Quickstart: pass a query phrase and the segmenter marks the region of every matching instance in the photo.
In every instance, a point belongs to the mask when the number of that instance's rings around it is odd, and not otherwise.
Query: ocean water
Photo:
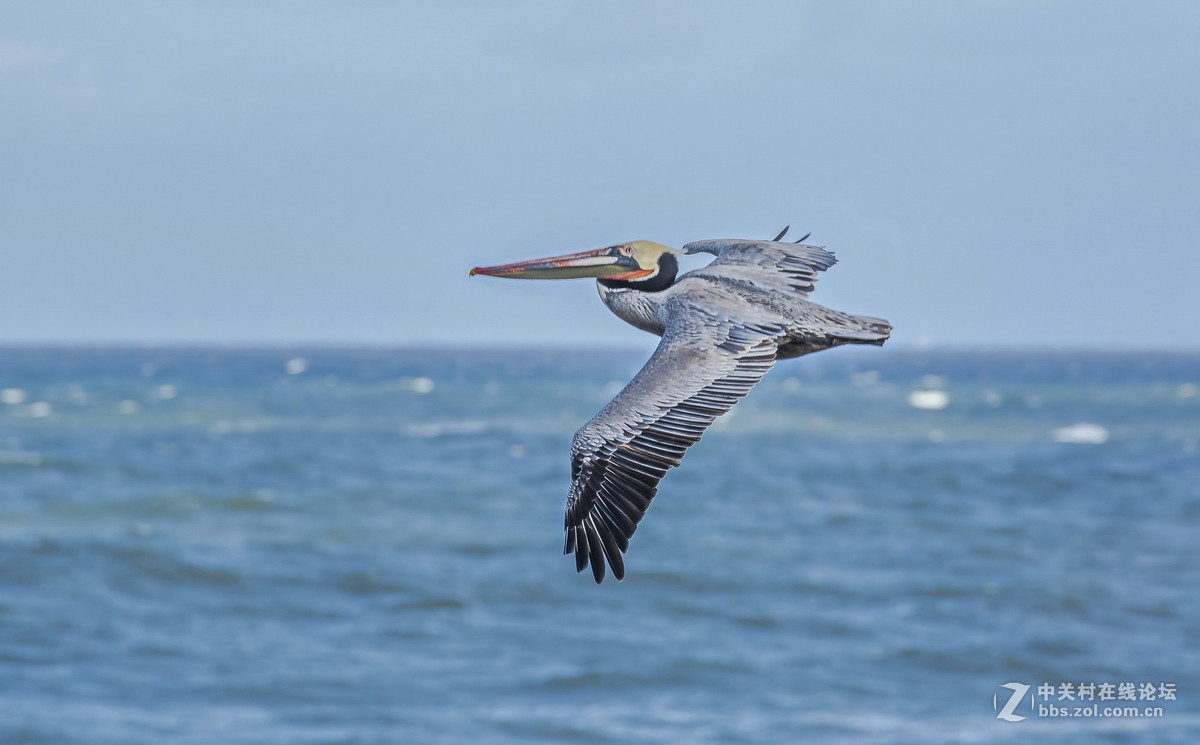
[[[839,349],[783,363],[668,476],[630,548],[627,580],[596,585],[560,553],[570,437],[642,363],[636,353],[157,349],[0,349],[0,742],[102,745],[181,743],[834,743],[1199,742],[1200,721],[1200,355],[929,353]],[[1160,706],[1163,716],[1042,716],[1036,704],[1070,705],[1057,694],[1061,683],[1155,685],[1155,700],[1097,702]],[[1030,685],[1011,722],[998,719],[1011,683]]]

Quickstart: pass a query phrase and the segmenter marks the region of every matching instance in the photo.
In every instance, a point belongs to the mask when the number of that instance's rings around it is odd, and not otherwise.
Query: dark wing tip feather
[[[784,229],[780,230],[779,234],[769,241],[777,245],[779,241],[784,240],[784,237],[793,226],[784,226]],[[794,241],[793,244],[803,244],[804,241],[809,240],[809,236],[813,234],[810,229],[810,232],[804,234],[804,238]]]
[[[772,240],[772,242],[779,242],[784,238],[789,231],[790,225],[783,228]],[[792,243],[796,244],[801,244],[812,235],[811,231]]]
[[[603,541],[597,530],[594,520],[589,517],[584,523],[588,537],[589,554],[588,558],[590,562],[594,579],[597,584],[601,583],[605,576],[605,563],[603,549]]]
[[[576,571],[581,572],[587,567],[589,554],[590,552],[586,530],[581,526],[576,526],[571,529],[575,537],[575,547]]]
[[[606,575],[606,567],[611,568],[612,574],[618,581],[625,578],[623,555],[649,501],[635,494],[636,489],[654,489],[638,482],[634,487],[620,482],[604,483],[595,478],[594,472],[588,470],[591,477],[580,484],[582,500],[573,494],[568,503],[565,530],[564,554],[574,553],[577,572],[581,572],[590,565],[596,583],[601,583]],[[603,474],[608,469],[596,469]]]

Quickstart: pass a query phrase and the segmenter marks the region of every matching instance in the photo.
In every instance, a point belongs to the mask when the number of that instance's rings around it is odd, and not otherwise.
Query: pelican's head
[[[603,248],[561,256],[472,269],[470,275],[480,274],[490,276],[530,279],[556,279],[594,277],[607,286],[627,286],[631,287],[668,286],[674,281],[678,266],[673,249],[651,241],[633,241]]]

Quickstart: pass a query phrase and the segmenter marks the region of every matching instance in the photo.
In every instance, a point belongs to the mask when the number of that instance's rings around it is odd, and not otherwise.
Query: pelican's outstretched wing
[[[774,241],[758,241],[739,239],[717,239],[692,242],[682,247],[687,255],[703,252],[714,254],[717,258],[706,267],[690,272],[686,276],[718,276],[749,281],[759,285],[766,283],[774,285],[773,289],[806,293],[813,291],[817,273],[833,266],[837,260],[833,253],[821,247]]]
[[[654,355],[634,378],[601,412],[575,434],[571,450],[572,480],[566,505],[564,554],[574,552],[578,572],[590,564],[596,582],[603,581],[606,560],[617,580],[624,577],[623,553],[667,471],[679,463],[688,447],[697,442],[716,418],[727,411],[769,371],[776,361],[776,340],[783,329],[770,326],[740,326],[712,316],[683,299]]]

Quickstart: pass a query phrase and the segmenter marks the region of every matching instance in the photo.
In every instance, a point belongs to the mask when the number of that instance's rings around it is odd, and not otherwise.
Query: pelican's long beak
[[[619,245],[561,256],[486,267],[471,268],[470,276],[478,274],[490,276],[531,279],[559,279],[592,277],[597,278],[630,279],[651,274],[640,266],[635,258],[622,252],[623,246]]]

